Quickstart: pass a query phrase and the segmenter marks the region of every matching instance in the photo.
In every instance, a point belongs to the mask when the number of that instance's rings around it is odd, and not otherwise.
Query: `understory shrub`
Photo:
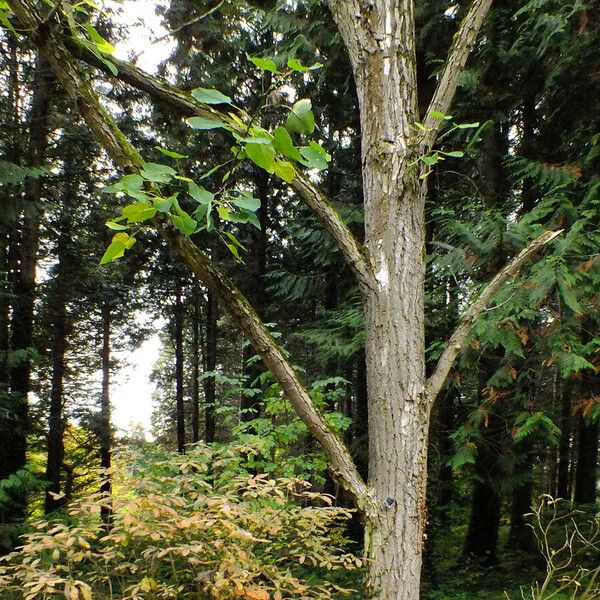
[[[120,456],[110,474],[113,490],[112,497],[97,494],[72,504],[60,519],[38,521],[24,538],[22,546],[0,561],[0,596],[5,600],[20,598],[27,600],[48,598],[132,600],[136,599],[265,600],[336,598],[352,592],[333,583],[334,571],[352,570],[359,574],[362,561],[344,550],[343,525],[352,511],[331,506],[330,497],[313,491],[308,483],[292,479],[275,479],[246,472],[241,465],[257,450],[250,444],[213,448],[197,444],[185,456],[161,454],[155,448],[144,454]]]

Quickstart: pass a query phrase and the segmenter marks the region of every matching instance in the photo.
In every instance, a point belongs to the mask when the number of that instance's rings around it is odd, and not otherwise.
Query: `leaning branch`
[[[426,130],[423,135],[422,141],[423,149],[428,150],[433,144],[443,121],[442,119],[436,117],[431,113],[447,114],[451,106],[459,81],[484,20],[492,4],[492,0],[475,0],[470,8],[454,38],[443,72],[428,109],[423,124]]]
[[[298,172],[290,186],[317,217],[331,237],[335,240],[347,264],[352,270],[363,289],[373,288],[374,282],[372,271],[361,246],[335,209],[325,196],[308,178]],[[154,99],[165,103],[174,109],[182,116],[198,116],[213,119],[217,118],[235,128],[236,124],[215,109],[204,106],[189,94],[182,91],[159,78],[151,75],[129,63],[110,57],[118,71],[117,78],[121,81],[148,94]],[[67,42],[68,49],[79,59],[111,75],[110,69],[93,54],[72,39]],[[245,131],[240,126],[238,133],[245,135]]]
[[[426,385],[426,397],[431,407],[443,385],[476,320],[486,308],[493,297],[505,282],[514,277],[525,263],[538,253],[547,243],[562,233],[562,230],[546,232],[535,240],[506,265],[491,281],[476,300],[471,304],[462,317],[438,361],[433,373],[429,378]]]
[[[176,255],[211,289],[216,293],[239,327],[246,335],[311,433],[326,452],[332,473],[339,482],[355,499],[359,508],[368,510],[370,495],[345,445],[329,427],[313,403],[307,391],[282,351],[249,303],[237,287],[190,238],[183,237],[165,220],[158,220],[157,224],[163,237]],[[63,89],[78,108],[82,116],[98,141],[107,151],[115,163],[124,171],[133,172],[143,167],[143,159],[120,130],[113,119],[102,107],[91,86],[57,36],[50,29],[37,34],[34,40],[48,61]],[[23,24],[35,31],[42,22],[29,0],[9,0],[10,7]]]

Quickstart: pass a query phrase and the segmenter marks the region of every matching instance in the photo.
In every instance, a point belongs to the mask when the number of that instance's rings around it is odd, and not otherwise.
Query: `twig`
[[[156,39],[151,43],[155,44],[160,42],[171,36],[175,35],[184,29],[189,26],[197,23],[209,16],[220,8],[224,4],[225,0],[220,0],[216,5],[200,15],[193,18],[182,24],[173,30]]]

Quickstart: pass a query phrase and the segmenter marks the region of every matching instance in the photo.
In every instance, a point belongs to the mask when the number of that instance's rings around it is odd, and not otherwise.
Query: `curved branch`
[[[563,230],[546,232],[531,243],[504,267],[496,275],[473,303],[468,307],[450,338],[446,347],[440,357],[433,373],[428,379],[426,385],[426,398],[431,406],[442,388],[444,383],[476,320],[486,308],[492,298],[504,283],[515,276],[523,265],[527,262],[554,238],[561,234]]]
[[[317,217],[325,229],[336,242],[347,264],[352,270],[363,289],[373,288],[374,277],[370,266],[361,246],[343,220],[322,192],[310,180],[297,170],[296,176],[291,184],[293,190]],[[233,128],[237,125],[216,109],[204,106],[189,94],[182,91],[159,78],[151,75],[131,64],[111,57],[111,59],[118,71],[117,79],[148,94],[155,99],[167,104],[183,116],[198,116],[226,121]],[[94,55],[72,39],[66,44],[74,56],[112,76],[109,68]],[[245,135],[246,131],[240,126],[238,133]]]
[[[425,150],[429,149],[433,144],[443,121],[433,116],[432,112],[446,114],[449,110],[458,85],[459,79],[462,74],[484,20],[492,4],[492,0],[474,0],[468,12],[455,35],[442,75],[425,116],[423,124],[427,131],[423,132],[422,143]]]
[[[179,234],[166,219],[156,219],[161,234],[176,255],[209,287],[217,294],[239,327],[244,332],[267,367],[273,374],[288,399],[311,433],[327,454],[332,474],[355,499],[359,508],[365,509],[370,501],[370,494],[356,467],[346,446],[328,426],[285,355],[240,290],[211,260],[192,240]],[[35,41],[67,94],[77,106],[82,116],[100,144],[105,148],[114,162],[125,171],[137,171],[143,166],[143,159],[120,130],[113,119],[102,107],[90,85],[58,38],[49,31]],[[40,22],[30,0],[9,0],[9,4],[21,22],[35,29]]]

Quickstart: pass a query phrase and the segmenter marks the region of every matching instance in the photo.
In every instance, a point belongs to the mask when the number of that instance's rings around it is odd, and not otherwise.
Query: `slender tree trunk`
[[[218,304],[217,300],[213,293],[209,291],[207,295],[206,336],[206,349],[204,355],[205,362],[204,369],[205,372],[214,372],[216,368],[217,348],[217,336]],[[206,442],[210,443],[215,441],[215,413],[216,391],[215,380],[214,376],[205,376],[204,381],[205,417],[205,436]]]
[[[49,514],[64,506],[64,499],[54,497],[61,493],[61,478],[64,454],[64,420],[63,413],[64,399],[63,395],[66,366],[67,337],[69,332],[69,325],[67,312],[68,292],[70,288],[69,275],[69,258],[63,250],[64,246],[68,241],[62,237],[59,241],[59,260],[50,307],[50,312],[53,325],[52,360],[52,368],[50,402],[48,425],[46,480],[49,484],[45,498],[45,514]]]
[[[525,515],[530,512],[533,501],[533,467],[534,455],[532,441],[527,437],[523,442],[514,445],[517,456],[513,474],[517,476],[520,483],[514,486],[512,493],[509,536],[508,540],[510,549],[530,553],[535,550],[533,531],[526,519]]]
[[[199,441],[200,394],[199,382],[200,372],[200,294],[198,284],[194,289],[193,299],[192,320],[191,326],[192,328],[192,347],[191,351],[192,357],[191,406],[192,444]]]
[[[571,448],[571,395],[570,391],[566,385],[562,384],[560,395],[560,428],[561,432],[558,451],[558,467],[556,495],[558,498],[571,499],[570,481],[569,472]]]
[[[354,384],[356,399],[356,406],[355,417],[353,425],[354,448],[353,457],[357,465],[359,472],[365,481],[368,479],[368,451],[369,445],[368,400],[365,351],[363,349],[357,354]]]
[[[597,494],[597,481],[598,445],[599,423],[586,423],[584,417],[580,415],[578,425],[578,442],[577,463],[575,477],[574,502],[578,504],[592,504],[596,502]]]
[[[29,425],[28,394],[30,390],[31,352],[33,336],[34,305],[36,290],[36,274],[41,206],[42,184],[39,179],[30,179],[25,186],[24,209],[21,221],[21,232],[18,245],[14,247],[18,260],[15,279],[11,324],[11,351],[17,359],[10,370],[10,398],[7,408],[0,416],[0,479],[4,479],[24,467],[26,463],[27,433]],[[39,54],[37,58],[33,86],[33,93],[28,121],[30,126],[29,143],[25,158],[28,166],[41,166],[44,161],[48,139],[48,125],[50,109],[51,76],[46,60]],[[25,515],[26,497],[23,493],[15,493],[10,506],[0,511],[0,522],[12,523],[22,521]]]
[[[184,317],[184,310],[182,300],[182,290],[179,283],[176,289],[174,316],[175,356],[176,403],[176,419],[177,449],[180,454],[184,454],[186,441],[185,436],[185,417],[184,394],[184,362],[183,339]]]
[[[103,522],[108,525],[111,520],[112,511],[110,507],[110,495],[112,490],[111,479],[109,471],[111,464],[112,436],[110,393],[110,381],[111,367],[110,363],[111,353],[111,340],[112,310],[109,304],[105,302],[101,307],[102,325],[102,348],[101,352],[102,362],[102,374],[101,397],[99,428],[100,458],[100,464],[102,471],[102,481],[100,490],[106,497],[101,508],[101,514]]]
[[[259,231],[253,229],[250,233],[249,269],[250,273],[246,292],[249,299],[260,318],[264,321],[268,302],[265,286],[265,280],[267,256],[267,237],[268,215],[269,185],[269,175],[263,171],[257,171],[255,178],[256,192],[261,204],[257,214],[261,227]],[[260,395],[248,392],[248,389],[253,389],[253,383],[264,371],[264,364],[260,360],[249,365],[249,360],[255,355],[255,351],[251,344],[246,344],[243,351],[243,368],[246,378],[246,382],[240,398],[240,419],[245,422],[258,417],[260,410]]]

